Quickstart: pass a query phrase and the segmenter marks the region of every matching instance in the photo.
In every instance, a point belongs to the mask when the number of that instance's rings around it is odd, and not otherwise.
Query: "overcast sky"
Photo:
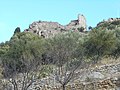
[[[116,18],[116,17],[120,17],[120,0],[1,0],[0,3],[0,42],[8,41],[13,34],[13,33],[16,27],[20,27],[22,31],[30,26],[28,25],[30,24],[34,21],[42,20],[43,21],[51,21],[58,22],[63,25],[69,24],[68,23],[72,20],[77,19],[77,15],[79,14],[83,14],[86,17],[87,21],[87,25],[92,27],[96,26],[96,24],[104,19],[107,19],[111,17]]]

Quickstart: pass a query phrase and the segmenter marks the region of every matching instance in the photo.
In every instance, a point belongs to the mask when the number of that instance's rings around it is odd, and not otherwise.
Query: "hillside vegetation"
[[[96,28],[103,28],[104,29],[105,28],[109,30],[112,30],[116,28],[120,28],[120,18],[111,18],[106,21],[103,21],[98,23]]]
[[[65,87],[69,84],[83,73],[88,70],[88,72],[90,68],[98,63],[100,63],[103,58],[106,60],[110,60],[107,58],[112,58],[112,60],[116,60],[119,58],[120,54],[120,21],[118,20],[119,21],[107,22],[103,22],[101,23],[90,31],[86,33],[77,32],[69,31],[71,32],[61,33],[54,36],[55,37],[45,38],[41,37],[33,33],[29,32],[22,32],[21,33],[20,28],[16,28],[14,34],[11,38],[10,40],[0,44],[0,78],[1,82],[0,89],[3,90],[30,90],[31,86],[38,80],[49,77],[53,76],[55,80],[55,84],[59,83],[60,84],[63,90],[69,90]],[[91,79],[87,78],[88,82]],[[40,89],[34,89],[37,90],[42,90]],[[41,84],[37,83],[39,84],[37,85],[43,85]],[[76,73],[79,72],[79,74]]]

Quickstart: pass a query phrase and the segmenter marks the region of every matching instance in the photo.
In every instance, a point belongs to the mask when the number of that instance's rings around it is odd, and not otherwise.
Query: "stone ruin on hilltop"
[[[84,15],[80,14],[79,13],[78,18],[77,20],[71,20],[71,22],[67,25],[65,27],[66,30],[80,30],[78,29],[83,28],[83,31],[86,31],[86,27],[87,27],[86,23],[86,19]]]
[[[67,25],[64,26],[58,23],[59,22],[54,22],[40,21],[32,22],[34,23],[30,24],[28,29],[24,30],[26,32],[31,32],[36,34],[45,38],[52,37],[57,34],[63,32],[72,31],[76,31],[80,32],[78,31],[82,32],[86,31],[86,26],[87,28],[86,21],[86,17],[85,19],[84,15],[80,15],[79,13],[78,18],[77,20],[71,20],[71,22]]]

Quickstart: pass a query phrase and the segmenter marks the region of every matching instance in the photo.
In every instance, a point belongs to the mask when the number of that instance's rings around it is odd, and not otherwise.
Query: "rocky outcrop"
[[[111,22],[120,20],[120,18],[109,18],[107,21],[107,22]]]
[[[108,20],[104,20],[98,23],[97,26],[102,26],[102,25],[106,27],[112,25],[110,24],[115,25],[120,25],[120,18],[109,18]]]
[[[30,27],[24,31],[27,32],[31,32],[43,37],[45,37],[45,38],[53,36],[61,31],[61,29],[64,29],[64,27],[58,23],[57,22],[53,22],[41,21],[37,21],[39,22],[34,22],[28,26]]]
[[[79,31],[77,32],[82,31],[86,31],[86,20],[84,16],[82,15],[78,15],[78,19],[76,20],[72,20],[69,24],[64,26],[56,22],[52,22],[42,21],[38,21],[34,22],[31,24],[30,24],[28,29],[24,30],[26,32],[30,32],[34,33],[38,35],[46,38],[51,37],[57,34],[62,32],[73,31]]]

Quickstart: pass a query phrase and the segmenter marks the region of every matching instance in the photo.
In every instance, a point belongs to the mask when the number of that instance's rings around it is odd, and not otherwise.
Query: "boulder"
[[[92,79],[104,79],[105,77],[102,73],[98,72],[93,72],[89,74],[88,77]]]

